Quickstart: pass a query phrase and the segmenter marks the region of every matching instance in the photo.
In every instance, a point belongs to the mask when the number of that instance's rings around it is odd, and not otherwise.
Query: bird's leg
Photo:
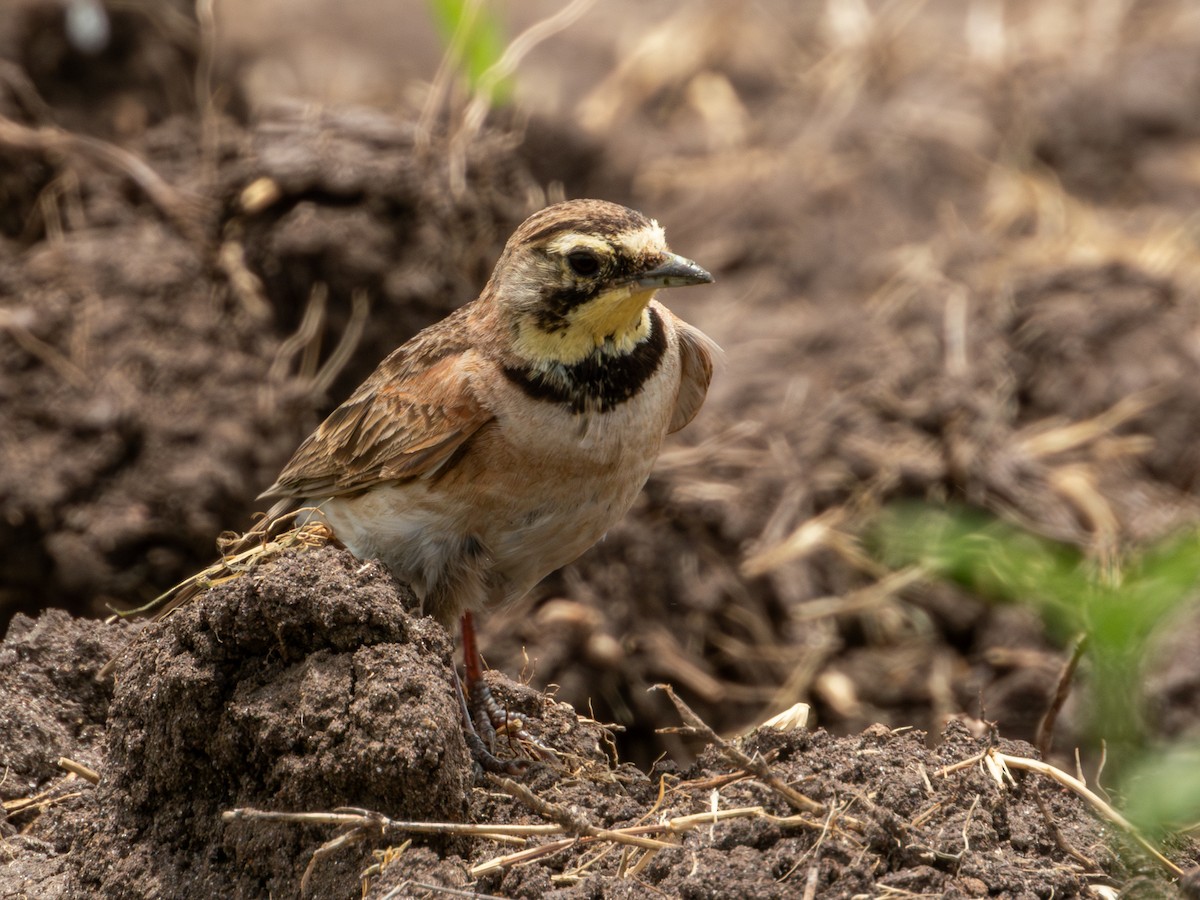
[[[472,613],[464,612],[461,619],[461,626],[464,656],[465,689],[453,669],[459,695],[464,724],[464,735],[473,759],[484,772],[507,775],[522,775],[528,770],[531,760],[520,758],[503,761],[492,752],[498,725],[507,722],[507,716],[492,695],[489,687],[483,679],[481,658],[479,654]],[[480,736],[481,731],[486,740]]]
[[[476,631],[474,625],[473,615],[469,610],[461,615],[461,628],[464,659],[464,668],[467,696],[476,727],[494,747],[497,730],[506,727],[508,718],[507,712],[499,706],[483,676],[481,657],[478,650]]]
[[[472,736],[488,754],[489,760],[480,758],[473,745],[472,750],[484,770],[497,771],[489,768],[494,762],[512,771],[514,765],[518,774],[528,768],[530,760],[522,759],[503,761],[496,758],[489,748],[495,746],[497,731],[503,729],[509,735],[526,742],[533,747],[536,755],[544,760],[558,760],[557,755],[527,732],[523,726],[511,731],[508,713],[496,700],[484,678],[472,613],[468,611],[462,614],[461,623],[466,688],[465,697],[467,724]]]

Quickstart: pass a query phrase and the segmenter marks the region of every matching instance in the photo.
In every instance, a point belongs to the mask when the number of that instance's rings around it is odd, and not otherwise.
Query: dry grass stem
[[[1033,795],[1046,826],[1054,838],[1056,844],[1060,850],[1081,864],[1089,871],[1098,871],[1102,869],[1095,861],[1078,850],[1066,837],[1037,786],[1034,786]]]
[[[656,669],[684,686],[706,702],[715,703],[728,699],[727,685],[708,672],[696,659],[695,654],[690,654],[679,645],[676,636],[663,627],[656,627],[643,638],[647,652],[656,660]]]
[[[761,759],[754,759],[720,737],[681,699],[677,696],[670,685],[659,684],[650,689],[664,691],[673,704],[690,731],[717,747],[723,756],[732,764],[751,773],[778,794],[795,809],[824,816],[827,810],[823,805],[806,797],[779,779]]]
[[[310,370],[306,371],[305,361],[314,355],[313,347],[319,347],[320,338],[325,322],[328,299],[328,286],[322,282],[318,282],[313,285],[300,323],[292,334],[280,344],[268,373],[267,381],[275,383],[284,381],[295,357],[301,355],[300,376],[311,378],[315,371],[315,362],[310,364]]]
[[[1163,399],[1163,391],[1159,389],[1151,389],[1123,398],[1099,415],[1082,421],[1039,431],[1020,440],[1017,446],[1021,453],[1035,459],[1061,454],[1091,443],[1145,412]]]
[[[6,817],[11,817],[32,811],[39,813],[52,806],[82,796],[82,792],[57,793],[58,788],[55,787],[29,797],[17,798],[0,802],[0,808]]]
[[[556,822],[566,831],[580,837],[589,837],[609,840],[647,849],[668,849],[674,845],[630,834],[626,831],[616,831],[600,828],[587,821],[573,811],[539,797],[526,787],[510,778],[489,775],[489,780],[502,790],[519,800],[540,817]]]
[[[172,609],[199,593],[212,587],[236,579],[256,567],[294,549],[310,550],[325,546],[333,540],[333,533],[323,522],[311,522],[273,534],[269,531],[284,521],[291,521],[314,510],[307,508],[299,510],[271,523],[265,520],[245,535],[232,537],[232,550],[225,553],[220,561],[180,583],[146,605],[133,610],[117,612],[123,617],[148,613],[158,610],[169,604]]]
[[[190,240],[203,244],[205,240],[206,224],[213,210],[213,204],[205,198],[176,188],[160,176],[144,160],[127,150],[92,136],[74,134],[52,125],[45,125],[35,128],[26,126],[0,115],[0,145],[53,156],[83,158],[128,177],[182,234]]]
[[[499,59],[481,74],[475,91],[463,114],[459,127],[450,140],[448,155],[450,193],[457,197],[467,190],[466,166],[467,148],[480,134],[492,105],[496,86],[514,73],[526,55],[543,42],[574,24],[593,4],[596,0],[573,0],[567,6],[535,23],[511,41]],[[457,31],[454,40],[461,41]]]
[[[823,829],[829,825],[803,816],[782,817],[770,815],[760,806],[719,809],[672,818],[663,822],[608,829],[598,828],[580,820],[578,816],[533,794],[526,788],[508,779],[493,778],[493,782],[539,815],[564,820],[553,824],[539,825],[399,821],[367,810],[338,810],[327,812],[288,812],[241,808],[229,810],[221,814],[224,822],[274,822],[347,828],[347,832],[325,843],[315,852],[306,869],[305,879],[316,862],[373,834],[384,836],[395,833],[469,836],[499,841],[572,833],[571,837],[497,857],[472,866],[469,874],[474,878],[487,873],[553,855],[580,841],[607,841],[650,852],[673,848],[675,844],[648,838],[652,834],[681,834],[702,826],[713,826],[733,819],[762,818],[784,828]],[[643,856],[633,868],[640,869],[647,862]]]
[[[711,826],[734,819],[761,818],[781,827],[820,830],[824,827],[821,822],[802,816],[779,817],[771,815],[759,806],[710,811],[672,818],[662,823],[646,824],[614,829],[612,833],[630,836],[653,834],[681,834],[702,826]],[[573,838],[549,843],[485,861],[472,867],[469,874],[473,877],[552,855],[566,849],[574,843],[601,839],[597,837]],[[639,862],[635,865],[639,868],[645,863]],[[663,844],[664,848],[675,845]],[[649,848],[649,852],[660,848]]]
[[[87,766],[72,759],[65,757],[59,757],[56,764],[61,768],[73,774],[94,785],[98,784],[101,777],[99,773]]]
[[[928,579],[929,573],[920,567],[914,566],[892,572],[878,581],[841,597],[826,597],[806,601],[790,614],[789,621],[796,623],[806,623],[829,616],[846,615],[863,611],[882,604],[913,585]]]
[[[741,569],[743,575],[749,578],[759,577],[786,564],[808,556],[835,541],[835,531],[844,522],[848,513],[844,507],[835,507],[821,515],[804,522],[780,543],[749,556],[742,564]]]
[[[261,280],[255,273],[250,270],[245,261],[245,248],[239,241],[227,240],[221,246],[217,256],[217,263],[228,280],[234,296],[240,301],[242,307],[254,321],[264,323],[271,319],[272,309]]]
[[[1013,769],[1035,773],[1052,780],[1071,791],[1086,801],[1105,819],[1122,830],[1134,840],[1174,877],[1181,877],[1185,872],[1168,859],[1141,834],[1136,827],[1100,796],[1089,788],[1083,781],[1043,761],[1009,755],[992,748],[954,764],[945,767],[938,772],[941,777],[983,761],[999,784],[1012,780],[1007,771]]]
[[[256,567],[292,550],[313,550],[327,545],[334,540],[332,532],[323,522],[312,522],[286,529],[286,523],[314,510],[305,507],[275,520],[263,519],[244,535],[227,534],[217,541],[223,550],[222,559],[174,586],[142,606],[129,610],[112,610],[120,619],[153,613],[164,616],[211,588],[240,578]],[[95,677],[103,681],[112,674],[120,658],[120,653],[103,666]]]
[[[1035,745],[1042,759],[1048,759],[1052,743],[1055,724],[1059,714],[1069,696],[1075,673],[1086,649],[1088,641],[1086,634],[1078,637],[1069,659],[1062,667],[1051,703],[1038,724]]]
[[[405,892],[410,888],[417,888],[437,894],[453,897],[472,898],[472,900],[505,900],[497,895],[479,893],[473,890],[465,890],[419,881],[406,880],[390,890],[379,900],[394,900],[399,897],[409,895]]]
[[[1097,794],[1088,788],[1086,784],[1058,768],[1042,761],[1012,756],[991,750],[991,755],[1006,768],[1030,771],[1047,777],[1072,791],[1092,805],[1104,818],[1124,831],[1141,846],[1174,877],[1183,877],[1184,871],[1168,859],[1141,834],[1132,823],[1127,820],[1113,807]]]
[[[357,290],[351,293],[351,312],[338,344],[322,366],[311,379],[311,392],[317,396],[323,396],[330,388],[347,363],[351,360],[364,332],[370,312],[370,302],[368,294],[363,290]]]
[[[438,822],[422,822],[395,820],[378,813],[364,810],[351,810],[324,812],[293,812],[262,810],[251,808],[236,808],[222,813],[222,822],[249,821],[280,822],[304,825],[326,825],[349,828],[374,829],[384,833],[402,833],[452,835],[507,839],[564,833],[561,825],[482,824]]]

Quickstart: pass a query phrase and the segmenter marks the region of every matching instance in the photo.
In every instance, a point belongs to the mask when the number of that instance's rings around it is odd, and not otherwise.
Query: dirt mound
[[[295,895],[300,873],[289,862],[302,857],[312,832],[289,827],[224,827],[220,812],[240,806],[317,810],[347,805],[386,809],[401,818],[459,822],[467,812],[471,769],[461,730],[449,663],[452,643],[434,621],[404,613],[407,592],[375,564],[364,565],[342,550],[308,552],[240,578],[142,631],[121,649],[112,699],[94,680],[101,648],[109,651],[127,629],[68,620],[57,612],[34,628],[20,618],[4,652],[22,656],[26,681],[55,671],[47,649],[66,650],[83,674],[56,679],[55,692],[26,714],[26,727],[6,731],[6,764],[14,770],[4,796],[24,796],[48,785],[56,757],[87,751],[83,759],[103,773],[99,786],[84,802],[65,806],[53,840],[31,851],[27,880],[50,868],[57,853],[70,852],[70,890],[103,897]],[[91,728],[78,734],[45,728],[87,700]],[[334,896],[336,881],[357,874],[342,861],[312,883],[318,896]],[[102,752],[94,734],[108,722]],[[14,699],[30,688],[12,684]],[[65,635],[81,645],[63,649]],[[56,848],[42,859],[34,850]]]
[[[954,723],[934,750],[922,734],[875,727],[855,737],[764,729],[728,748],[711,748],[686,770],[665,762],[649,774],[615,759],[612,734],[563,703],[492,673],[498,700],[561,759],[534,769],[522,786],[501,779],[474,790],[450,668],[451,640],[434,621],[405,612],[409,593],[376,564],[362,564],[345,551],[327,548],[286,555],[209,591],[163,620],[138,630],[47,612],[37,623],[20,616],[0,648],[5,684],[5,866],[0,872],[0,892],[44,897],[360,897],[362,872],[371,897],[419,895],[423,885],[437,884],[508,896],[619,897],[638,885],[678,896],[792,896],[808,884],[830,898],[897,889],[947,895],[1079,895],[1091,884],[1145,879],[1170,896],[1169,882],[1131,849],[1122,850],[1105,824],[1076,796],[1017,773],[1009,781],[989,773],[980,754],[990,746]],[[264,820],[249,812],[223,821],[225,811],[330,812],[339,806],[368,809],[351,839],[312,855],[339,832],[330,823]],[[520,848],[453,832],[457,822],[506,833],[506,825],[538,825],[551,833],[529,839],[525,865],[507,857]],[[96,788],[56,769],[59,755],[85,762],[100,775]],[[93,677],[114,646],[121,646],[112,693]],[[405,822],[444,823],[444,835],[410,834]],[[1000,741],[997,751],[1027,757],[1029,747]],[[767,766],[756,775],[741,769],[750,758]]]
[[[458,708],[448,670],[452,642],[431,620],[405,615],[403,589],[376,565],[364,565],[343,551],[312,552],[235,582],[203,604],[188,605],[145,633],[124,653],[109,714],[107,772],[95,799],[106,824],[91,842],[98,856],[85,870],[87,889],[104,895],[146,896],[145,889],[128,890],[129,883],[159,882],[163,896],[294,894],[295,874],[284,861],[302,856],[302,830],[223,828],[220,812],[239,806],[318,810],[340,805],[390,809],[401,818],[456,821],[464,815],[471,768],[457,722]],[[320,880],[313,886],[319,895],[329,893]]]

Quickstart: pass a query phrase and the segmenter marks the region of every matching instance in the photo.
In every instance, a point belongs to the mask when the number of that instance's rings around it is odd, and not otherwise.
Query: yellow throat
[[[650,333],[650,318],[647,308],[657,289],[639,289],[629,284],[606,292],[568,312],[566,327],[550,332],[544,331],[531,321],[524,321],[520,324],[514,349],[518,355],[535,364],[573,364],[581,361],[600,348],[609,347],[615,355],[629,352]]]

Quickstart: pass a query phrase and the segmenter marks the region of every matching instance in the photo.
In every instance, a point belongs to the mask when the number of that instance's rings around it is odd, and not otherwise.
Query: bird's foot
[[[550,748],[533,736],[525,727],[524,720],[512,714],[499,704],[486,681],[481,678],[477,681],[468,684],[469,704],[477,734],[482,735],[489,745],[494,747],[500,738],[514,739],[521,745],[530,749],[533,755],[543,762],[560,762],[558,755]]]
[[[476,700],[481,693],[485,695],[484,704],[500,709],[485,683],[481,691],[473,685],[465,690],[456,670],[452,669],[462,717],[465,740],[474,762],[480,772],[511,776],[523,776],[534,763],[532,759],[521,757],[502,759],[491,750],[497,739],[497,730],[489,715]],[[474,706],[476,715],[471,715]],[[480,735],[481,730],[487,739]]]

